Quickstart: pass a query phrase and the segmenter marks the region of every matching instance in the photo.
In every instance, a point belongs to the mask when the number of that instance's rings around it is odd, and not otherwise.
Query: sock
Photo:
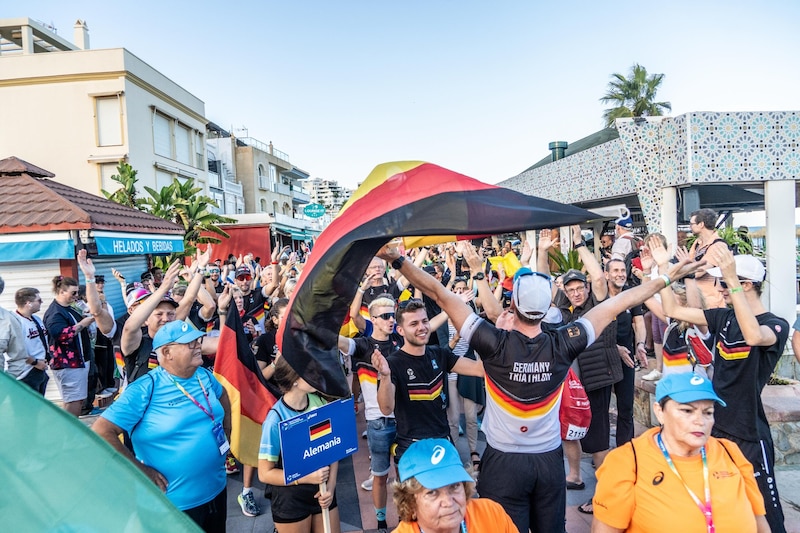
[[[386,521],[384,520],[379,520],[378,523],[377,527],[379,528],[388,529],[388,525]]]
[[[242,496],[245,496],[253,491],[251,487],[244,487],[242,491]]]
[[[379,522],[384,522],[385,524],[386,518],[386,507],[382,507],[384,508],[375,508],[376,517],[378,521]],[[385,525],[383,526],[378,526],[381,527],[386,527]]]

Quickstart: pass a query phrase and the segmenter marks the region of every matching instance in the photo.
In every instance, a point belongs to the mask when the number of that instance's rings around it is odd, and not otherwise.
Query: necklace
[[[296,408],[288,402],[285,395],[284,394],[283,400],[286,406],[293,411],[300,413],[304,412],[308,407],[309,405],[308,395],[304,395],[305,402],[305,406],[301,408]]]
[[[688,486],[678,471],[667,450],[663,442],[660,431],[657,435],[657,443],[663,454],[668,465],[672,471],[684,485],[687,492],[703,514],[707,525],[707,533],[715,533],[715,527],[713,522],[708,469],[705,446],[701,447],[700,451],[703,467],[704,489],[705,503],[702,503],[695,493]]]

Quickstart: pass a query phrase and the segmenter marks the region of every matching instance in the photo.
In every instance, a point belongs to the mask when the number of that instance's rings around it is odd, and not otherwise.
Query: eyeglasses
[[[564,291],[567,294],[578,294],[584,291],[586,287],[584,286],[586,285],[582,285],[582,286],[569,289],[565,288]]]
[[[391,312],[386,312],[388,313],[384,313],[374,316],[374,318],[380,318],[384,320],[388,320],[396,318],[395,317],[395,313]]]

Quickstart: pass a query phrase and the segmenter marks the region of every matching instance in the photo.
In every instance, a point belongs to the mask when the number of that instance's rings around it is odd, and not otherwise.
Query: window
[[[273,215],[275,214],[279,214],[278,203],[277,201],[273,201],[273,206],[272,211]]]
[[[175,129],[175,148],[176,160],[184,164],[189,165],[193,164],[191,153],[192,153],[191,134],[189,128],[177,122]]]
[[[109,193],[113,193],[121,187],[119,183],[111,179],[111,176],[117,174],[117,163],[105,163],[99,165],[101,180],[101,188]]]
[[[276,165],[270,164],[269,167],[269,179],[270,183],[276,184],[278,183],[277,178],[277,170],[275,166]]]
[[[153,123],[154,145],[154,152],[159,155],[172,158],[171,125],[172,120],[157,112],[154,115]]]
[[[108,146],[123,145],[123,140],[121,114],[121,101],[119,96],[113,95],[113,96],[101,97],[95,98],[95,113],[97,133],[97,146]]]
[[[261,199],[260,202],[260,211],[266,213],[267,211],[267,203],[266,199]]]
[[[268,190],[269,188],[267,180],[267,176],[265,174],[265,169],[263,164],[259,163],[257,168],[258,178],[258,187],[263,190]]]
[[[196,168],[205,169],[206,156],[205,153],[205,145],[203,133],[197,132],[195,136],[195,146]]]

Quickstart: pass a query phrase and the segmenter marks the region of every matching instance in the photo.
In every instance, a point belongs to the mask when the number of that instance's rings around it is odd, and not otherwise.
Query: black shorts
[[[581,446],[584,453],[593,453],[605,451],[610,448],[610,427],[609,412],[612,387],[613,386],[609,385],[592,391],[587,391],[587,396],[589,400],[592,419],[589,428],[585,437],[580,440]]]
[[[302,484],[304,485],[272,486],[271,509],[274,523],[293,523],[301,521],[308,517],[322,512],[317,499],[313,496],[320,490],[318,485]],[[329,509],[337,508],[337,503],[335,493]]]

